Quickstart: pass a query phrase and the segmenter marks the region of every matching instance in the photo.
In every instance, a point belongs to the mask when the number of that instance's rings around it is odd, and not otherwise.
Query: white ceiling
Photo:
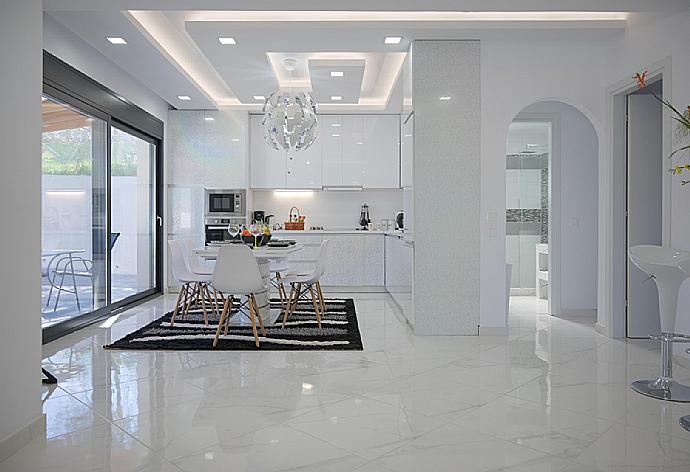
[[[233,108],[260,110],[261,104],[253,96],[268,95],[278,87],[304,88],[312,91],[321,111],[344,111],[399,112],[402,105],[402,92],[397,80],[406,52],[413,39],[474,39],[489,31],[521,30],[525,34],[530,30],[564,28],[621,31],[626,22],[620,15],[604,18],[576,17],[569,21],[556,21],[542,13],[529,13],[529,19],[516,14],[481,13],[479,20],[473,12],[505,12],[526,10],[614,12],[665,10],[687,7],[687,0],[550,0],[494,0],[478,1],[428,0],[424,2],[401,0],[339,2],[323,0],[263,1],[258,7],[255,0],[236,0],[231,3],[236,11],[226,11],[228,3],[219,0],[175,1],[153,0],[43,0],[48,13],[175,107],[188,109]],[[285,58],[297,59],[297,67],[291,78],[282,65]],[[403,36],[400,45],[385,45],[382,39],[388,35]],[[128,45],[117,46],[105,41],[106,36],[122,36]],[[223,36],[235,37],[238,45],[221,45],[217,39]],[[343,77],[331,77],[330,71],[343,71]],[[188,95],[192,100],[180,101],[177,95]],[[332,101],[331,96],[342,96],[341,102]]]

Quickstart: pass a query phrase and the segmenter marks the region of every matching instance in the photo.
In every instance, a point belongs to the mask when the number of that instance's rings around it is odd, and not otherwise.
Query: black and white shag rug
[[[244,316],[244,323],[231,324],[226,335],[222,333],[216,347],[212,346],[218,321],[208,308],[209,320],[208,326],[204,324],[201,307],[192,307],[185,318],[177,317],[174,325],[170,326],[172,311],[104,348],[109,349],[136,350],[327,350],[363,350],[353,299],[325,299],[326,312],[322,319],[322,328],[317,327],[316,316],[311,302],[300,302],[283,329],[281,314],[274,324],[266,326],[267,336],[262,336],[259,328],[260,348],[256,347],[251,326],[244,314],[236,313],[232,319],[232,323]],[[280,300],[271,299],[271,309],[280,309]]]

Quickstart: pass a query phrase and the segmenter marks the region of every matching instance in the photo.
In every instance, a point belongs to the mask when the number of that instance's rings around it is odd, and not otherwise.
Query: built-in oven
[[[240,217],[246,217],[246,190],[228,190],[206,189],[205,214],[206,218],[213,217],[221,217],[225,218]]]
[[[232,238],[228,231],[228,226],[231,224],[237,224],[243,227],[246,225],[246,217],[227,218],[211,217],[205,217],[205,239],[206,243],[228,241],[232,240]]]

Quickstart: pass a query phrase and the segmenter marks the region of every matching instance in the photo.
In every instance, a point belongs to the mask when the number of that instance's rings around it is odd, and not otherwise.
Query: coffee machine
[[[360,230],[368,230],[370,225],[371,221],[369,214],[369,208],[367,204],[362,204],[360,214],[359,223],[361,227]]]

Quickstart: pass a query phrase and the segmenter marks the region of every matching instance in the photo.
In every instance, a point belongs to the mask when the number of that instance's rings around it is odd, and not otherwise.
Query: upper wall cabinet
[[[377,189],[400,188],[400,124],[398,115],[319,115],[319,138],[307,150],[290,152],[276,151],[265,143],[261,116],[255,115],[251,117],[251,180],[253,188],[315,188],[345,186],[358,186]]]
[[[250,146],[251,168],[251,188],[287,188],[287,168],[286,155],[285,151],[279,151],[274,149],[267,144],[264,138],[264,132],[262,124],[262,116],[256,115],[251,115],[250,120],[251,148]]]
[[[206,111],[204,115],[205,134],[204,147],[205,188],[234,189],[243,189],[246,185],[246,125],[247,114],[242,112],[214,111]]]
[[[169,183],[175,185],[198,186],[213,188],[241,189],[246,187],[246,122],[247,116],[245,112],[216,111],[186,111],[177,110],[169,112],[168,135],[168,152],[167,159],[169,171]]]

